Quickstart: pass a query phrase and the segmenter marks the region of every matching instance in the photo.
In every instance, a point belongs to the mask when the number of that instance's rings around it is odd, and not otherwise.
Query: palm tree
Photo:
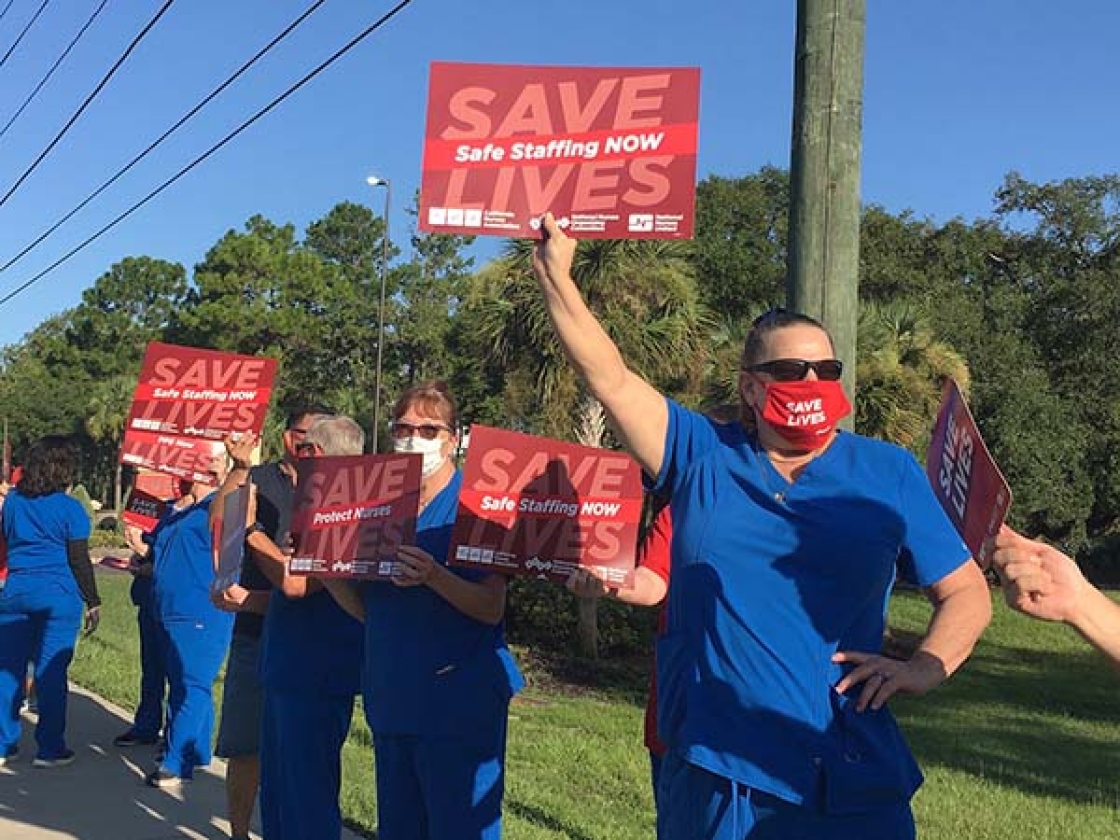
[[[687,401],[695,401],[709,356],[708,334],[711,324],[698,296],[689,243],[667,240],[596,240],[580,243],[572,269],[574,280],[631,367],[661,389]],[[502,257],[481,271],[462,310],[485,363],[503,371],[503,397],[514,425],[523,425],[550,436],[577,440],[585,445],[604,446],[610,442],[601,405],[588,394],[571,369],[556,338],[532,272],[532,241],[510,241]],[[580,638],[584,654],[597,656],[595,603],[580,604]]]
[[[940,401],[942,384],[946,378],[953,378],[967,395],[970,379],[967,364],[963,356],[935,335],[926,317],[914,306],[902,300],[885,303],[865,303],[861,309],[858,327],[857,369],[856,428],[860,433],[889,440],[909,449],[919,456],[923,455]]]
[[[130,408],[136,383],[135,376],[117,375],[104,380],[97,384],[90,398],[87,418],[85,424],[86,431],[95,442],[114,449],[119,449]],[[119,512],[122,505],[122,469],[119,459],[116,459],[113,483],[114,510]]]

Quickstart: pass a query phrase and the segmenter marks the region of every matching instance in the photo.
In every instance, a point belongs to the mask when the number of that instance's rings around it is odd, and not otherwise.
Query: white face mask
[[[443,441],[438,437],[432,440],[427,440],[417,435],[393,440],[394,453],[418,453],[423,455],[422,468],[422,477],[426,479],[438,471],[447,458],[442,452]]]

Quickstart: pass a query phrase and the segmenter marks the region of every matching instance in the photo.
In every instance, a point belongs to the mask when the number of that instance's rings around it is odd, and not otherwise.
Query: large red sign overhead
[[[381,455],[334,456],[300,459],[297,464],[298,481],[292,511],[291,531],[295,550],[288,567],[291,573],[330,577],[387,578],[393,575],[399,545],[414,543],[418,513],[422,458],[413,454]]]
[[[927,455],[927,473],[936,495],[977,562],[985,569],[990,561],[986,541],[997,534],[1011,504],[1010,488],[984,443],[959,387],[951,378],[944,386],[942,402]]]
[[[606,582],[618,586],[632,584],[643,493],[639,466],[626,454],[480,426],[472,426],[456,523],[452,535],[450,563],[510,574],[541,576],[563,581],[580,566],[595,569]]]
[[[152,342],[148,345],[125,430],[120,459],[123,463],[155,470],[191,480],[210,481],[210,461],[216,452],[213,443],[231,432],[261,432],[268,409],[277,360]]]
[[[561,226],[578,238],[691,238],[693,234],[700,73],[698,68],[594,68],[472,64],[434,62],[431,66],[419,217],[420,230],[437,233],[534,237],[540,216],[551,209]]]

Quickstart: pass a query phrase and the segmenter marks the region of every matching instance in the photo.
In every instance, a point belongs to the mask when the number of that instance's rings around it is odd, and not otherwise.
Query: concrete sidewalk
[[[225,815],[224,762],[217,758],[208,769],[197,771],[193,781],[176,789],[155,789],[143,785],[143,777],[154,765],[154,747],[115,748],[111,739],[128,729],[132,715],[90,693],[72,686],[69,700],[67,740],[78,756],[73,764],[62,768],[36,769],[30,765],[36,749],[32,735],[34,716],[25,715],[20,757],[0,769],[0,838],[7,840],[59,840],[66,837],[87,840],[216,840],[229,837]],[[357,840],[357,835],[344,831],[344,840]]]
[[[86,840],[192,840],[228,838],[228,824],[225,820],[224,763],[216,760],[206,771],[196,772],[193,782],[179,788],[155,789],[143,785],[143,777],[154,765],[154,747],[143,746],[121,749],[112,746],[112,739],[129,728],[132,715],[79,688],[72,686],[68,708],[67,742],[76,753],[75,763],[61,768],[37,769],[30,766],[36,750],[33,736],[34,716],[25,715],[20,757],[0,770],[0,838],[7,840],[39,840],[67,838]]]

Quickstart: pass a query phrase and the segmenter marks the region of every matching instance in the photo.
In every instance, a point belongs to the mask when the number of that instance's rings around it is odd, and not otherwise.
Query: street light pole
[[[391,193],[390,180],[376,176],[369,176],[366,180],[371,187],[383,186],[385,190],[384,217],[384,228],[383,232],[378,315],[378,336],[376,358],[372,438],[372,451],[377,454],[380,424],[380,412],[382,381],[385,308],[387,269],[389,254],[389,224]]]

